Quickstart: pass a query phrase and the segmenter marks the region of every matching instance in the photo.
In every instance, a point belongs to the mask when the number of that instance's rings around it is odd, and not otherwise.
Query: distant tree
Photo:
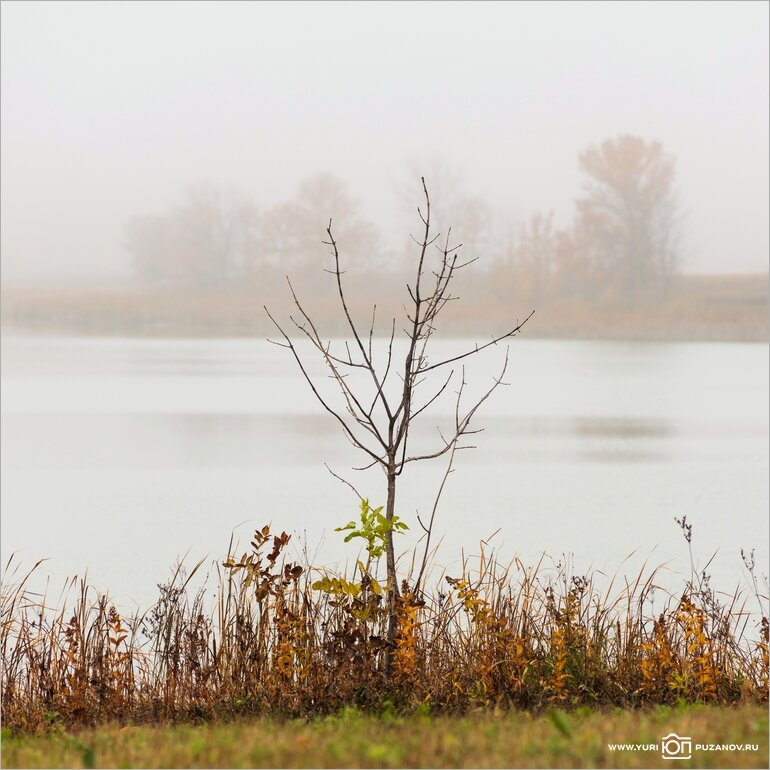
[[[139,277],[148,282],[165,284],[174,283],[206,287],[225,285],[244,273],[247,263],[254,251],[259,217],[255,206],[243,195],[233,190],[225,190],[214,184],[206,182],[188,188],[183,202],[164,214],[135,216],[126,225],[126,245],[134,260],[134,265]]]
[[[549,287],[550,278],[556,266],[557,246],[557,235],[553,225],[553,211],[547,214],[537,211],[520,228],[520,232],[516,247],[516,261],[528,285],[532,301],[537,303]]]
[[[324,236],[317,223],[327,221],[327,211],[336,211],[335,228],[338,238],[346,243],[359,264],[371,264],[377,254],[378,238],[375,227],[361,216],[359,202],[349,194],[346,183],[331,173],[322,173],[304,180],[300,183],[295,199],[277,204],[267,211],[262,226],[259,251],[264,260],[283,269],[296,267],[317,261],[319,238]]]
[[[179,268],[174,263],[173,233],[167,216],[162,215],[136,215],[129,220],[125,227],[125,245],[132,258],[134,272],[144,283],[161,284],[172,281],[179,273]]]
[[[493,254],[495,247],[500,248],[494,243],[495,213],[487,200],[479,196],[465,196],[459,200],[454,212],[453,229],[465,252],[474,258],[484,257]]]
[[[412,159],[407,162],[404,169],[405,172],[397,184],[396,191],[400,208],[406,222],[410,222],[413,216],[414,207],[413,180],[420,177],[419,168],[426,170],[426,176],[431,179],[431,196],[433,208],[441,213],[441,222],[434,218],[434,226],[444,230],[444,224],[451,222],[455,231],[454,216],[460,208],[462,199],[470,197],[463,183],[463,173],[452,163],[443,157],[435,156],[426,163]]]
[[[579,165],[586,178],[583,197],[577,201],[577,216],[575,224],[575,241],[583,250],[584,261],[591,271],[592,279],[619,292],[630,301],[665,289],[677,267],[679,218],[677,198],[674,191],[675,163],[658,141],[647,142],[635,136],[623,135],[586,150],[579,155]]]
[[[188,188],[184,203],[173,214],[177,241],[176,246],[184,256],[194,282],[203,287],[226,285],[241,272],[244,251],[251,236],[250,232],[256,212],[243,197],[232,191],[225,192],[219,187],[210,183],[204,183]]]
[[[571,298],[579,297],[586,301],[590,301],[596,293],[592,280],[590,261],[587,256],[590,250],[587,244],[582,240],[577,225],[557,231],[555,235],[555,242],[553,290],[556,296]]]
[[[451,222],[453,235],[462,246],[464,253],[473,258],[499,255],[500,243],[495,212],[487,199],[471,192],[464,186],[460,170],[443,158],[435,157],[428,165],[428,175],[431,180],[431,196],[434,208],[441,213],[441,220],[436,222],[437,229],[445,231]],[[407,163],[408,174],[398,188],[397,193],[402,210],[411,216],[413,208],[412,189],[412,180],[419,176],[416,162]],[[405,240],[405,249],[408,254],[412,244],[411,240]]]

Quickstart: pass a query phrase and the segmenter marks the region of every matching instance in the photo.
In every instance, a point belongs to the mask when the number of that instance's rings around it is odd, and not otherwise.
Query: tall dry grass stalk
[[[108,721],[148,721],[224,717],[246,714],[309,716],[351,706],[367,709],[426,709],[457,712],[490,705],[534,709],[554,704],[634,707],[673,702],[766,702],[768,697],[768,623],[764,597],[756,592],[765,616],[750,613],[738,592],[724,600],[711,588],[706,574],[691,579],[653,611],[650,597],[656,586],[656,570],[644,571],[615,591],[614,580],[601,590],[593,576],[571,575],[563,565],[553,571],[514,562],[505,567],[483,553],[475,561],[464,560],[459,576],[445,576],[431,596],[416,592],[409,578],[403,582],[397,608],[398,630],[392,649],[393,672],[384,673],[387,616],[381,587],[368,565],[358,562],[351,575],[320,574],[284,559],[288,535],[274,536],[266,526],[256,532],[249,551],[238,558],[231,554],[217,568],[212,601],[190,587],[200,562],[186,579],[181,569],[161,588],[158,600],[146,613],[127,617],[84,581],[72,581],[57,607],[27,589],[28,573],[2,589],[0,648],[2,656],[2,720],[5,727],[28,731],[56,724],[79,725]]]

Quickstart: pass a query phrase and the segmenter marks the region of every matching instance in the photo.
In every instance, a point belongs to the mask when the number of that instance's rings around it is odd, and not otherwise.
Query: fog
[[[35,3],[2,3],[2,265],[4,286],[33,283],[65,284],[112,282],[133,274],[125,240],[126,223],[134,216],[165,212],[183,199],[187,187],[207,181],[238,192],[262,208],[293,197],[302,179],[327,171],[347,182],[363,216],[377,227],[385,241],[402,242],[404,194],[419,203],[418,174],[451,174],[467,195],[484,198],[501,217],[525,221],[534,211],[553,211],[557,226],[569,222],[582,186],[577,156],[586,148],[623,133],[659,141],[676,161],[676,188],[684,217],[681,270],[692,273],[766,272],[768,263],[768,5],[764,3],[229,3]]]

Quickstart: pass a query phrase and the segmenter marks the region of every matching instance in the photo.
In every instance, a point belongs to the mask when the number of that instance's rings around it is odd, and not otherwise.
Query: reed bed
[[[456,336],[486,334],[491,326],[508,324],[512,306],[526,310],[537,307],[537,314],[527,326],[527,338],[768,341],[768,275],[679,276],[666,300],[631,308],[619,298],[591,301],[570,297],[534,297],[522,288],[523,283],[517,276],[480,271],[460,278],[465,306],[481,308],[478,314],[447,308],[443,330]],[[252,336],[256,333],[272,334],[273,328],[263,310],[263,303],[286,290],[284,273],[262,273],[258,284],[247,282],[238,287],[200,291],[179,288],[47,289],[3,289],[0,310],[6,332],[50,332],[58,334],[180,336]],[[348,274],[351,312],[366,318],[372,313],[368,299],[372,285],[378,286],[378,308],[401,310],[403,285],[398,273],[360,274]],[[345,334],[348,330],[339,317],[335,295],[319,296],[315,269],[297,276],[297,290],[308,297],[309,308],[323,321],[328,334]]]
[[[220,719],[245,715],[311,717],[353,707],[366,711],[461,713],[490,706],[528,709],[699,703],[765,703],[768,699],[768,622],[765,596],[756,590],[724,597],[711,588],[707,574],[694,571],[678,593],[654,600],[658,570],[643,568],[635,579],[602,580],[570,573],[566,567],[544,570],[542,561],[529,569],[517,560],[502,566],[490,554],[463,560],[459,575],[440,575],[431,594],[416,590],[408,575],[401,584],[397,603],[398,633],[392,645],[386,642],[385,586],[376,581],[376,560],[358,561],[349,575],[337,575],[287,560],[288,535],[262,527],[243,555],[228,554],[202,589],[191,589],[200,563],[186,577],[180,568],[169,582],[159,586],[158,600],[148,611],[128,617],[84,581],[74,580],[56,608],[26,587],[30,573],[1,588],[2,725],[16,731],[40,731],[52,726],[79,727],[109,722],[134,723]],[[762,611],[748,611],[756,598]],[[744,558],[753,578],[753,560]]]

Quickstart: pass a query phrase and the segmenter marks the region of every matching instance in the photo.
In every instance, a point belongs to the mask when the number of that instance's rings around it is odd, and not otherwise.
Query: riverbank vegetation
[[[289,535],[272,533],[268,526],[256,531],[248,552],[223,558],[210,582],[192,591],[198,567],[159,586],[159,600],[146,612],[129,616],[82,581],[71,581],[72,595],[58,600],[28,591],[24,577],[3,586],[0,649],[2,656],[2,719],[5,729],[24,733],[116,723],[126,724],[233,719],[244,717],[320,717],[348,708],[374,713],[457,715],[482,709],[543,710],[697,704],[762,704],[768,699],[768,623],[764,588],[725,596],[712,588],[707,573],[694,568],[691,578],[667,594],[659,586],[658,569],[643,570],[634,579],[573,574],[561,563],[554,570],[513,562],[504,566],[482,551],[478,560],[465,559],[457,573],[433,577],[429,592],[414,592],[412,574],[402,574],[394,642],[387,644],[386,584],[378,582],[378,560],[357,561],[354,571],[344,576],[285,559]],[[744,554],[746,566],[753,576],[753,557]],[[680,522],[689,544],[689,524]]]
[[[533,302],[525,288],[510,276],[483,273],[463,275],[457,284],[467,307],[474,307],[473,314],[447,306],[441,333],[458,336],[484,334],[511,319],[511,308],[538,310],[527,326],[527,338],[707,341],[768,341],[768,275],[675,277],[666,296],[651,303],[639,301],[633,308],[626,301],[576,295],[566,298],[544,296]],[[25,288],[3,288],[2,321],[5,333],[167,336],[266,336],[274,330],[261,305],[285,292],[285,278],[277,271],[265,270],[258,285],[246,283],[234,288],[200,291],[182,287]],[[351,312],[357,317],[368,317],[372,312],[365,299],[372,284],[378,285],[380,308],[397,307],[404,287],[396,274],[373,275],[365,271],[348,275]],[[329,335],[344,334],[347,330],[333,300],[314,290],[316,271],[296,276],[295,286],[307,299],[309,309],[322,320]]]

